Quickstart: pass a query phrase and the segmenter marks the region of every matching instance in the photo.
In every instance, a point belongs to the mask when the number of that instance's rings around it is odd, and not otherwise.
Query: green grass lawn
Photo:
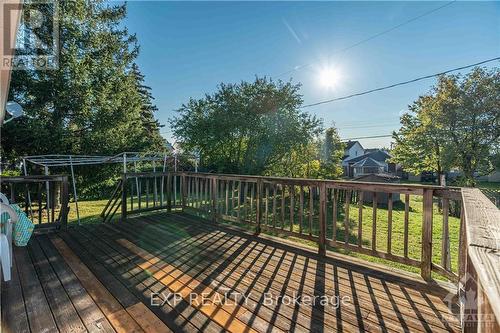
[[[500,182],[478,182],[476,186],[477,187],[481,189],[486,189],[496,191],[500,191]]]
[[[80,218],[81,223],[93,223],[102,222],[102,217],[101,219],[100,214],[108,201],[106,198],[105,200],[85,201],[79,201],[78,203]],[[68,218],[69,223],[77,223],[77,217],[76,206],[74,202],[69,202],[70,209],[69,213]]]

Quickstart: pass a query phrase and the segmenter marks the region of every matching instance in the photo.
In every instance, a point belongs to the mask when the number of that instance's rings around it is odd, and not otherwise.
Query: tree
[[[256,78],[254,82],[242,82],[238,84],[220,84],[217,92],[197,100],[192,99],[178,110],[178,115],[171,120],[171,125],[176,136],[187,150],[199,151],[201,162],[204,167],[217,172],[258,174],[262,174],[283,162],[293,151],[298,152],[304,149],[321,131],[321,121],[299,109],[303,99],[299,93],[300,86],[280,81],[275,82],[266,78]]]
[[[401,163],[406,170],[417,173],[424,171],[434,171],[439,174],[443,174],[453,168],[457,168],[463,173],[465,185],[475,185],[474,176],[476,172],[486,173],[492,171],[491,155],[498,150],[500,134],[500,73],[497,67],[489,71],[481,68],[475,68],[472,72],[463,77],[459,75],[441,76],[437,84],[429,94],[422,96],[409,107],[410,111],[401,117],[401,127],[399,131],[394,133],[395,146],[392,152],[394,162]]]
[[[23,106],[27,116],[4,126],[1,140],[4,157],[13,160],[23,155],[42,154],[113,154],[126,151],[162,150],[164,142],[159,132],[159,125],[154,119],[155,107],[148,87],[143,84],[144,78],[134,61],[137,57],[139,50],[135,36],[128,33],[121,23],[126,15],[126,5],[111,5],[103,0],[91,1],[59,1],[60,46],[59,67],[55,70],[40,70],[35,68],[13,71],[10,98]],[[98,174],[94,170],[86,172],[88,177],[95,177],[97,182],[107,178],[117,170],[110,166]],[[42,40],[50,38],[41,31],[37,37]]]
[[[329,127],[325,132],[325,137],[322,143],[321,160],[321,169],[322,177],[326,179],[336,179],[342,174],[342,170],[341,163],[345,148],[345,145],[341,141],[336,128],[334,127]]]

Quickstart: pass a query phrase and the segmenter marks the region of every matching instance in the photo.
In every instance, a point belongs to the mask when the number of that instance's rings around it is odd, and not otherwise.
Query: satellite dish
[[[12,120],[20,117],[24,115],[24,112],[22,106],[15,102],[11,101],[8,101],[6,105],[6,111],[10,116],[10,118],[4,121],[4,124],[7,123]]]

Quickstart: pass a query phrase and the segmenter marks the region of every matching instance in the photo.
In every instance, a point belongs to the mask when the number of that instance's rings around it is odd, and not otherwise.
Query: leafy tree
[[[325,132],[325,137],[322,143],[321,165],[321,169],[322,177],[326,179],[335,179],[339,177],[342,173],[341,161],[345,150],[345,145],[341,141],[336,128],[334,127],[329,127]]]
[[[393,134],[396,144],[392,152],[394,156],[394,161],[402,164],[406,170],[417,173],[424,171],[435,171],[441,174],[453,168],[457,168],[463,173],[465,185],[475,185],[474,176],[476,172],[487,173],[493,169],[491,155],[498,151],[500,134],[500,72],[497,67],[489,71],[481,68],[475,68],[472,72],[463,77],[459,75],[441,76],[437,84],[429,94],[422,96],[410,106],[410,112],[402,116],[401,120],[402,128]]]
[[[140,151],[161,149],[164,142],[159,133],[159,125],[154,119],[154,114],[157,110],[153,104],[150,89],[143,84],[144,78],[135,62],[139,50],[135,36],[128,33],[122,22],[126,15],[126,4],[112,5],[103,0],[89,1],[59,1],[60,35],[60,48],[59,67],[55,70],[39,70],[35,68],[13,72],[10,95],[10,99],[18,101],[25,109],[27,116],[3,126],[1,140],[4,157],[12,160],[24,155],[39,154],[113,154],[124,151]],[[95,177],[94,182],[107,178],[117,170],[111,166],[102,168],[97,175],[94,170],[83,171],[89,177]],[[49,32],[42,31],[37,33],[39,39],[44,40]]]
[[[321,121],[310,115],[299,110],[302,100],[299,90],[300,86],[280,81],[275,82],[266,78],[256,78],[254,82],[242,82],[238,84],[220,84],[217,92],[197,100],[192,99],[178,110],[178,115],[170,120],[175,135],[187,150],[199,151],[201,162],[204,167],[217,172],[258,174],[262,174],[269,170],[274,169],[294,152],[301,152],[321,131]]]

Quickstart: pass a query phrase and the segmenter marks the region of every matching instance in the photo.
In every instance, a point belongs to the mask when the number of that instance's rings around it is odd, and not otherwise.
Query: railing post
[[[326,198],[326,183],[322,181],[319,185],[319,193],[320,197],[319,206],[319,239],[318,244],[319,248],[318,251],[319,255],[324,256],[326,255]]]
[[[255,234],[260,234],[261,230],[261,206],[262,188],[263,184],[261,178],[259,178],[258,180],[257,178],[256,191],[256,227]]]
[[[216,223],[217,221],[217,196],[218,198],[217,189],[217,177],[213,176],[210,180],[211,180],[211,189],[212,187],[211,194],[211,198],[212,222]]]
[[[167,211],[170,212],[171,212],[172,206],[172,175],[170,172],[167,176]]]
[[[423,207],[422,230],[422,242],[421,265],[421,277],[426,281],[431,281],[432,261],[432,230],[433,208],[433,189],[423,189]]]
[[[68,208],[69,200],[68,179],[68,177],[64,176],[63,178],[62,176],[61,193],[62,200],[61,205],[61,214],[60,219],[61,229],[64,229],[63,230],[67,228],[68,218],[69,206]]]
[[[122,200],[121,204],[122,206],[121,208],[122,212],[121,221],[124,222],[126,221],[127,217],[127,185],[126,187],[127,181],[127,176],[125,172],[122,177],[122,185],[121,183],[122,189]]]

